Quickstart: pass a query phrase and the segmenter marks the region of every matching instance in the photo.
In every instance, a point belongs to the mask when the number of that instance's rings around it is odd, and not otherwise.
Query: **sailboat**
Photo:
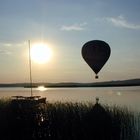
[[[32,68],[31,53],[30,40],[28,40],[29,55],[29,68],[30,72],[29,70],[30,84],[29,83],[30,91],[30,96],[12,96],[12,102],[16,103],[20,104],[18,103],[23,104],[32,104],[30,105],[35,104],[46,103],[46,98],[45,97],[37,96],[33,96],[33,89],[34,85],[33,87],[32,76]]]

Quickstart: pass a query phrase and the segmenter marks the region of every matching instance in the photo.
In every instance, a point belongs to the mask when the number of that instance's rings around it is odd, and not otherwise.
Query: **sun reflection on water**
[[[48,89],[46,87],[42,86],[38,86],[37,90],[42,91],[46,91]]]

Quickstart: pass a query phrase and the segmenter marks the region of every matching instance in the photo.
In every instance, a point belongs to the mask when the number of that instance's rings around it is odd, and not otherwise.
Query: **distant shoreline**
[[[114,81],[99,82],[91,83],[75,83],[71,82],[63,83],[32,83],[32,88],[38,88],[36,87],[41,86],[43,85],[44,87],[57,88],[69,88],[84,87],[118,87],[133,86],[140,86],[140,79],[130,79],[130,80]],[[1,83],[0,86],[1,88],[14,87],[18,87],[31,88],[31,84],[29,83]]]

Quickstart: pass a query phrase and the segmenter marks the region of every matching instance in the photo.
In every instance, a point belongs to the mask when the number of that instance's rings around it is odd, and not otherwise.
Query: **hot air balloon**
[[[90,41],[84,44],[82,48],[82,54],[83,58],[90,67],[95,73],[96,74],[95,78],[98,79],[98,75],[97,75],[102,68],[109,58],[110,56],[111,50],[109,46],[106,42],[99,40],[94,40]]]

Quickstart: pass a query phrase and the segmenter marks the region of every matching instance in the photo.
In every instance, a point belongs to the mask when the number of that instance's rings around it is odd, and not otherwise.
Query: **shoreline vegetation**
[[[63,83],[65,82],[61,83],[41,83],[43,82],[37,83],[32,83],[32,88],[37,88],[35,87],[41,86],[43,85],[44,87],[57,88],[64,88],[62,87],[68,88],[83,87],[114,87],[129,86],[140,86],[140,79],[130,79],[130,80],[114,81],[99,82],[91,83],[77,83],[71,82]],[[1,83],[0,86],[1,87],[5,88],[8,87],[18,87],[31,88],[31,83]]]
[[[138,140],[140,137],[140,112],[134,112],[125,107],[120,107],[115,105],[111,106],[103,104],[91,102],[84,103],[80,103],[64,102],[66,103],[58,102],[48,102],[45,104],[37,104],[35,105],[30,103],[28,104],[23,104],[21,103],[15,104],[12,100],[0,99],[0,124],[1,140],[47,140],[90,140]]]

